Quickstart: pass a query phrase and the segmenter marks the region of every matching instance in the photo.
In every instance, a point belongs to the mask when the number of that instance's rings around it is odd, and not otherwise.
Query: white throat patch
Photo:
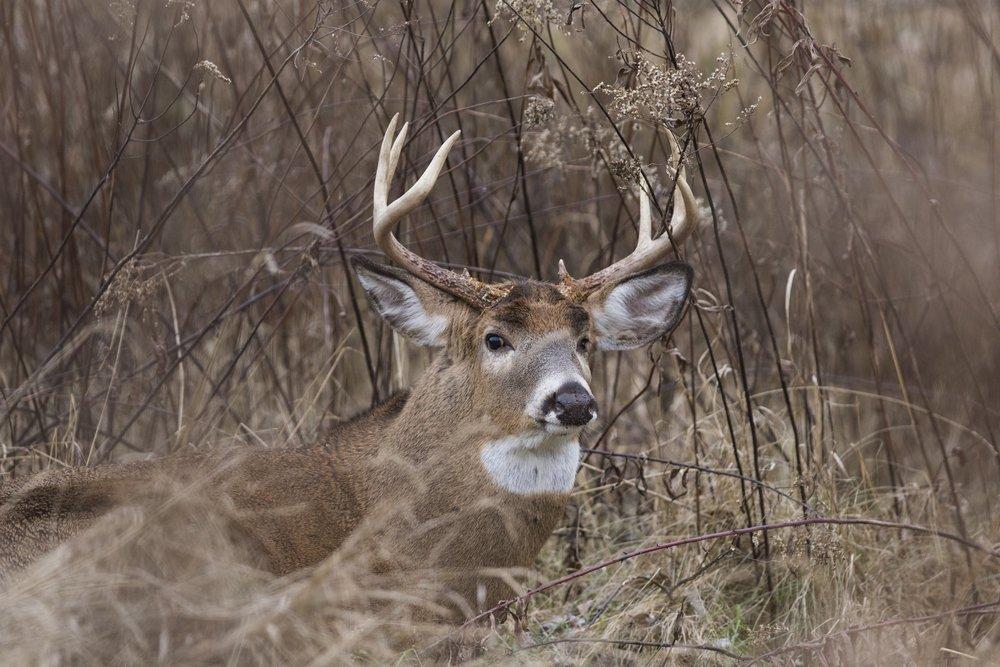
[[[579,462],[580,448],[575,434],[550,434],[542,432],[532,432],[489,441],[483,446],[480,456],[482,464],[497,485],[510,492],[523,495],[546,493],[563,493],[569,491],[573,486]]]

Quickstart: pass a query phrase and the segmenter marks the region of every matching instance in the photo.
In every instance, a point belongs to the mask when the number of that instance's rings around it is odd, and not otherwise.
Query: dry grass
[[[399,342],[366,310],[345,276],[345,257],[370,252],[370,190],[377,143],[391,113],[400,112],[415,125],[402,167],[412,177],[447,133],[464,130],[446,177],[403,233],[423,254],[483,273],[553,278],[559,257],[577,274],[620,256],[634,237],[634,182],[647,177],[669,212],[666,124],[681,137],[691,181],[711,221],[684,253],[696,270],[696,306],[667,347],[597,359],[595,373],[608,428],[591,445],[566,520],[536,562],[535,583],[550,581],[629,551],[720,531],[824,517],[861,517],[933,528],[937,534],[870,524],[796,526],[699,541],[628,558],[518,600],[504,623],[486,624],[469,637],[414,622],[420,595],[399,582],[377,581],[346,554],[288,580],[259,571],[211,525],[225,517],[169,490],[140,507],[125,508],[4,586],[0,601],[0,653],[10,662],[179,663],[434,660],[450,654],[484,662],[814,662],[911,663],[998,659],[997,498],[1000,378],[1000,128],[1000,9],[986,0],[881,2],[614,2],[499,1],[218,3],[150,0],[81,3],[35,0],[2,4],[0,110],[0,434],[2,475],[226,445],[295,446],[419,374],[429,355]]]

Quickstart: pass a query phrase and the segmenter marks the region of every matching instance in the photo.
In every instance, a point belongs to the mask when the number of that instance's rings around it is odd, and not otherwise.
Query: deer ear
[[[595,327],[598,348],[608,350],[620,350],[636,348],[652,342],[673,330],[683,316],[694,272],[688,264],[680,262],[670,262],[605,287],[589,297],[586,304]]]
[[[413,339],[419,344],[441,348],[447,343],[450,324],[460,310],[467,307],[452,296],[432,285],[404,271],[374,263],[361,256],[352,261],[359,281],[373,309],[392,326],[394,330]]]

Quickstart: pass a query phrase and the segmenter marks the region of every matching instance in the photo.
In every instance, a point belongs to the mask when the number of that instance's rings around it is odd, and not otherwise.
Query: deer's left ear
[[[688,264],[681,262],[670,262],[612,284],[603,288],[588,298],[586,303],[596,330],[598,348],[608,350],[620,350],[636,348],[652,342],[673,330],[682,317],[692,282],[693,270]]]
[[[357,276],[374,310],[398,332],[413,339],[419,344],[441,348],[447,344],[449,327],[455,319],[468,312],[470,308],[442,290],[408,273],[389,266],[377,264],[359,256],[352,261]]]

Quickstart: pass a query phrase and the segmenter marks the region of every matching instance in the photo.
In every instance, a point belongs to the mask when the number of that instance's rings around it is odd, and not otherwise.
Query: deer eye
[[[501,336],[495,333],[490,333],[485,336],[485,343],[488,349],[492,351],[498,351],[509,346],[506,340]]]
[[[577,344],[577,351],[581,353],[585,353],[588,351],[590,344],[590,340],[586,337],[582,337]]]

